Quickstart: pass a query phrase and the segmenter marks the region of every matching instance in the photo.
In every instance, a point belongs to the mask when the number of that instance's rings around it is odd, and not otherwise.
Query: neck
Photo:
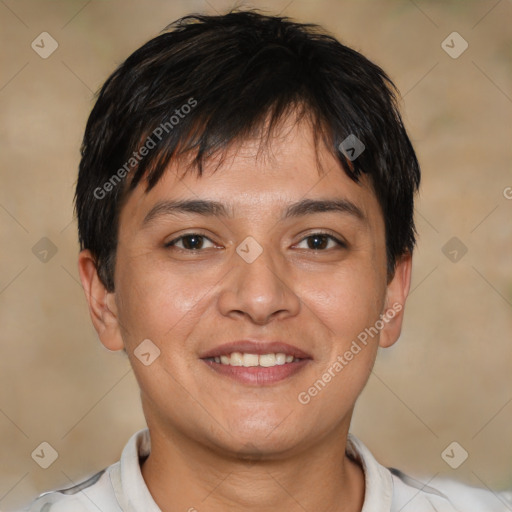
[[[174,510],[222,512],[248,511],[273,512],[280,509],[291,512],[309,510],[328,510],[338,512],[360,512],[363,506],[365,489],[364,474],[359,464],[348,457],[345,452],[348,429],[342,433],[338,431],[308,449],[289,456],[271,459],[263,457],[252,461],[233,458],[198,444],[196,441],[176,435],[168,436],[162,435],[158,429],[151,429],[151,453],[142,465],[142,475],[151,494],[162,512],[169,512]]]

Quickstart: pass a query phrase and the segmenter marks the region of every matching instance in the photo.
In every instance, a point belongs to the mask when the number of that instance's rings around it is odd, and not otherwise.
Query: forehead
[[[173,161],[168,167],[159,181],[149,192],[145,192],[145,181],[139,183],[126,202],[121,213],[120,225],[127,221],[133,228],[135,221],[140,228],[157,204],[170,199],[187,200],[206,199],[224,204],[216,213],[233,217],[269,213],[274,216],[291,203],[296,203],[301,199],[340,199],[353,206],[367,218],[378,216],[380,209],[369,179],[363,174],[358,184],[349,178],[333,154],[321,142],[315,147],[312,131],[308,123],[297,123],[290,119],[286,122],[264,144],[261,138],[245,140],[234,144],[224,152],[215,155],[206,161],[203,174],[199,176],[195,168],[184,173],[185,162]]]

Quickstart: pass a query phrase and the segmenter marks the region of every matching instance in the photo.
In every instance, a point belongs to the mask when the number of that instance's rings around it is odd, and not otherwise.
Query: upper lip
[[[278,341],[265,341],[240,340],[219,345],[200,354],[201,359],[221,356],[222,355],[229,355],[235,352],[247,353],[260,355],[272,353],[284,353],[302,359],[312,359],[311,355],[307,353],[295,346]]]

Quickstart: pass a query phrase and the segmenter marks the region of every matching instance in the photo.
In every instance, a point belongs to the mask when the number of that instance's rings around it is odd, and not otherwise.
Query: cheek
[[[385,294],[385,288],[379,285],[379,279],[374,270],[369,267],[364,269],[346,268],[342,270],[331,272],[321,278],[319,276],[305,277],[306,287],[302,293],[307,299],[308,305],[315,313],[319,319],[329,330],[332,336],[336,337],[338,342],[346,341],[347,337],[356,336],[360,331],[374,323],[380,313]]]
[[[385,294],[385,287],[381,286],[379,276],[369,263],[370,259],[329,274],[321,280],[315,279],[309,280],[309,289],[306,295],[309,297],[309,305],[324,327],[325,335],[331,341],[324,345],[326,351],[321,351],[315,377],[309,384],[303,397],[305,401],[310,400],[311,410],[316,409],[314,414],[325,415],[334,420],[339,411],[345,410],[350,407],[365,386],[375,360],[378,344],[378,336],[369,336],[367,329],[378,321]]]
[[[307,407],[312,416],[320,418],[327,425],[333,423],[349,410],[365,386],[374,363],[378,346],[378,336],[368,335],[369,329],[379,319],[380,309],[383,298],[383,290],[377,286],[374,277],[369,273],[365,274],[348,272],[341,274],[335,274],[325,283],[323,288],[310,289],[310,304],[316,316],[323,325],[325,336],[329,338],[329,342],[324,344],[325,350],[320,350],[314,377],[302,388],[299,402]]]
[[[140,257],[120,262],[119,270],[121,287],[119,287],[120,301],[119,320],[129,333],[127,343],[136,343],[137,340],[146,338],[153,339],[160,345],[166,344],[169,337],[184,336],[197,321],[198,316],[202,314],[207,306],[208,291],[211,287],[205,280],[178,272],[167,267],[161,263],[149,261],[149,258]]]

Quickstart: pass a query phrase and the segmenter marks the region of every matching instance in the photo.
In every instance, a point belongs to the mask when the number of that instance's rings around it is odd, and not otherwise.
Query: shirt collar
[[[367,447],[357,438],[353,434],[349,433],[347,438],[346,449],[347,455],[359,462],[363,469],[365,480],[365,498],[361,512],[373,512],[377,510],[384,512],[390,512],[391,510],[393,495],[393,484],[391,472],[377,461]]]
[[[149,430],[145,428],[132,435],[123,450],[120,462],[113,467],[111,478],[116,496],[123,510],[127,512],[134,512],[142,510],[146,512],[161,512],[149,491],[141,473],[140,460],[149,455],[151,446]],[[346,451],[347,455],[359,462],[363,469],[365,480],[365,495],[363,507],[361,512],[373,512],[377,510],[384,512],[391,511],[393,492],[392,476],[388,469],[378,463],[366,446],[350,432],[347,438]]]
[[[111,479],[116,497],[123,511],[128,512],[136,512],[140,511],[151,512],[161,512],[161,510],[155,502],[146,484],[141,472],[140,459],[149,455],[151,446],[149,430],[150,429],[146,428],[134,433],[125,446],[122,453],[120,461],[113,469],[111,473]]]

